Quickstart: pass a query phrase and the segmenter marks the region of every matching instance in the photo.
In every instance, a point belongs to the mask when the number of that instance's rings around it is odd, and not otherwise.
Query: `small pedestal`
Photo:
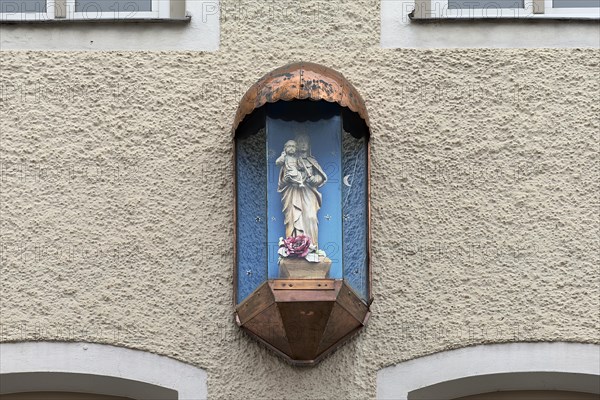
[[[332,262],[328,257],[319,257],[319,262],[309,262],[303,258],[282,258],[279,262],[279,277],[283,279],[289,278],[290,279],[323,279],[328,277],[329,272]]]

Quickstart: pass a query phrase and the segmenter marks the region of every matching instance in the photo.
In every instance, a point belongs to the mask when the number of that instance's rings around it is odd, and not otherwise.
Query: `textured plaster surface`
[[[288,8],[287,14],[271,15],[256,9],[256,2],[225,1],[221,13],[221,46],[218,52],[96,52],[90,53],[4,52],[0,61],[2,86],[1,142],[2,181],[0,219],[2,249],[0,318],[2,341],[48,340],[100,342],[155,352],[207,369],[209,398],[374,398],[377,369],[419,356],[475,344],[520,341],[599,342],[599,174],[600,52],[588,49],[488,50],[380,50],[378,1],[364,1],[302,2],[304,13],[316,8],[318,18],[303,14],[296,2],[274,2],[276,10]],[[233,198],[230,125],[242,93],[265,72],[298,59],[321,63],[344,73],[366,99],[372,123],[372,217],[373,315],[367,328],[314,369],[293,368],[241,333],[233,322],[232,290]]]

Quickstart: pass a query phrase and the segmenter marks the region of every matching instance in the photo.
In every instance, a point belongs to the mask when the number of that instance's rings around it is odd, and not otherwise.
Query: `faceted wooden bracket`
[[[298,365],[314,365],[365,325],[370,314],[369,308],[342,279],[279,279],[267,281],[257,289],[244,301],[236,307],[236,321],[244,330],[292,363]]]

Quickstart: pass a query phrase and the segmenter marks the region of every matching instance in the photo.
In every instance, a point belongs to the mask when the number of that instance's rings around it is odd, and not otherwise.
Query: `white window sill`
[[[459,15],[437,16],[416,17],[412,12],[409,16],[412,21],[432,21],[473,20],[581,20],[600,21],[600,14],[580,14],[582,15],[574,14],[533,14],[520,16],[516,15],[501,15],[487,16],[475,14],[471,15]]]
[[[95,19],[83,18],[55,18],[33,19],[3,19],[0,15],[0,24],[59,24],[88,23],[169,23],[187,23],[191,22],[191,16],[168,18],[149,17],[127,18],[99,18]]]

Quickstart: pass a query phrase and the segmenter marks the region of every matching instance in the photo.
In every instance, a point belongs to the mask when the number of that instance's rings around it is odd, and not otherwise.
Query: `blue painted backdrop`
[[[368,300],[368,281],[367,236],[368,229],[367,220],[367,155],[366,138],[355,138],[347,133],[343,133],[343,156],[343,175],[346,181],[343,185],[342,197],[343,201],[343,233],[344,237],[343,248],[344,278],[347,282],[363,300]]]
[[[367,139],[354,137],[343,132],[338,106],[321,102],[309,102],[298,106],[285,102],[269,105],[266,121],[266,128],[255,135],[236,139],[237,161],[237,192],[238,304],[266,280],[278,278],[278,239],[285,235],[284,217],[282,211],[281,196],[277,189],[280,168],[275,165],[275,161],[282,152],[284,143],[301,132],[310,136],[312,153],[328,176],[328,182],[318,190],[323,194],[323,204],[318,214],[320,246],[333,261],[329,277],[338,279],[343,277],[363,300],[368,300],[367,213]],[[309,116],[312,120],[301,120],[298,115]]]
[[[285,142],[294,139],[297,133],[306,133],[310,138],[311,152],[323,169],[328,178],[327,182],[319,189],[323,198],[322,206],[318,213],[319,227],[319,247],[325,251],[332,262],[329,277],[342,279],[342,194],[341,159],[342,155],[341,142],[341,118],[338,114],[314,121],[304,121],[284,120],[268,115],[266,123],[267,129],[267,167],[268,171],[267,188],[268,234],[268,273],[269,279],[278,278],[278,257],[277,253],[279,237],[285,237],[284,215],[282,211],[281,194],[277,192],[278,180],[280,168],[275,165],[275,161],[281,154]]]
[[[238,257],[237,298],[238,303],[242,301],[267,279],[267,226],[266,194],[265,189],[266,185],[265,144],[266,140],[264,129],[257,134],[236,141],[237,205],[237,253]]]

